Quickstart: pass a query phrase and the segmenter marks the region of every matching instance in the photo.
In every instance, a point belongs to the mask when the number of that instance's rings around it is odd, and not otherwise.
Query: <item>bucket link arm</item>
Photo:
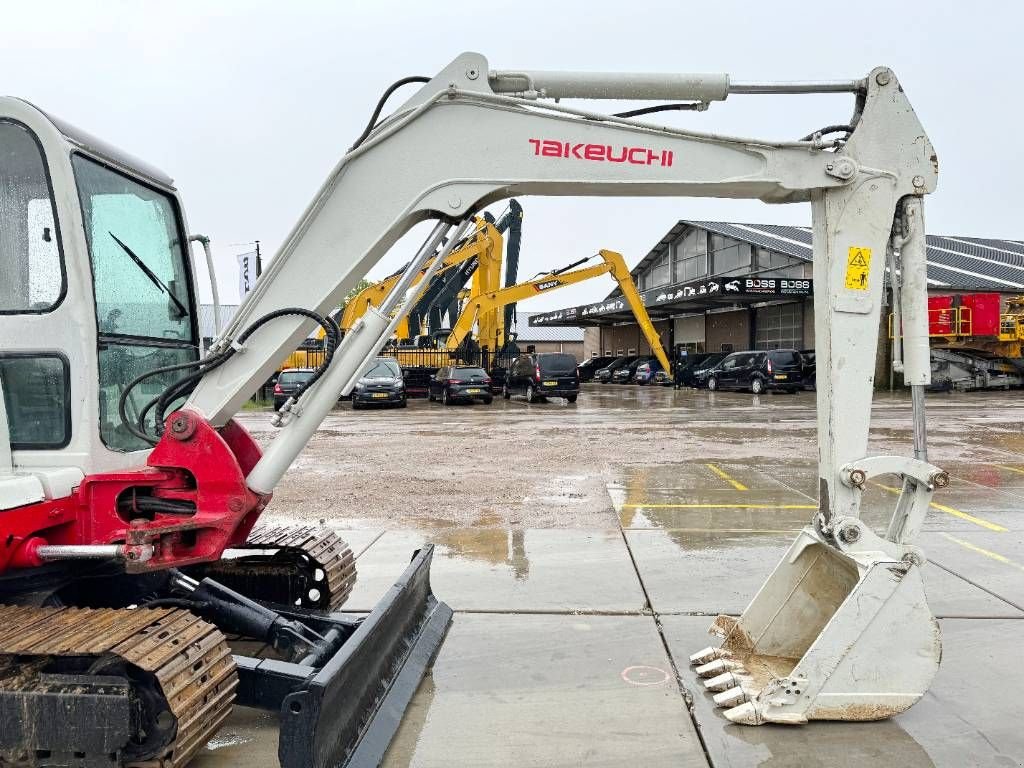
[[[562,95],[624,99],[706,97],[709,81],[730,91],[729,78],[705,80],[676,76],[607,75],[589,79],[565,73],[495,73],[480,54],[461,54],[338,163],[226,330],[225,343],[266,313],[296,303],[324,312],[332,307],[404,232],[425,219],[456,221],[500,199],[521,195],[582,196],[680,196],[760,199],[771,203],[812,201],[818,368],[818,391],[821,505],[824,517],[857,516],[861,492],[840,482],[840,468],[865,456],[873,377],[850,372],[874,367],[885,255],[898,202],[924,195],[936,187],[937,169],[931,144],[893,73],[877,68],[862,82],[774,88],[774,92],[844,90],[857,92],[854,128],[845,144],[824,141],[773,141],[709,135],[545,103],[546,80]],[[202,379],[184,407],[222,426],[307,332],[309,321],[281,317],[253,336],[240,353]],[[332,368],[307,394],[302,413],[285,426],[260,463],[274,453],[277,468],[289,465],[355,372],[343,366],[349,333]],[[847,282],[852,249],[869,255],[857,286]],[[903,282],[924,284],[923,259],[909,270],[904,258]],[[261,474],[260,492],[270,491],[284,469]],[[773,92],[770,87],[738,86],[732,92]]]

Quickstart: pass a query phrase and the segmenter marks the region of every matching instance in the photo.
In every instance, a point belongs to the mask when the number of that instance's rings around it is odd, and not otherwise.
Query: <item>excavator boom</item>
[[[461,346],[476,324],[485,325],[480,319],[496,314],[510,304],[527,300],[535,296],[608,274],[613,276],[631,309],[653,353],[666,371],[671,370],[668,358],[622,255],[614,251],[602,250],[597,254],[604,260],[602,264],[571,271],[554,271],[513,286],[472,296],[468,298],[447,342],[448,349],[454,351]],[[505,340],[499,337],[487,338],[481,336],[479,342],[493,344],[492,349],[500,349]]]

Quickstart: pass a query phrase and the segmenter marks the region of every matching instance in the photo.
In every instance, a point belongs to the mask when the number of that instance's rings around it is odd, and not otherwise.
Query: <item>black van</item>
[[[570,403],[576,402],[580,387],[576,357],[570,354],[558,353],[532,353],[518,356],[510,364],[502,392],[504,398],[509,399],[512,394],[524,394],[528,402],[534,403],[551,396],[564,398]]]
[[[803,361],[798,351],[794,349],[777,349],[779,350],[734,352],[725,357],[708,375],[706,385],[709,390],[744,390],[759,394],[766,391],[782,391],[793,393],[802,388],[803,377],[802,373]]]

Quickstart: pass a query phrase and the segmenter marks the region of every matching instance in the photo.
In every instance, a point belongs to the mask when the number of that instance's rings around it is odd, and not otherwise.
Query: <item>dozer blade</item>
[[[939,629],[926,601],[920,566],[914,558],[896,559],[882,551],[860,547],[840,548],[810,527],[804,529],[739,619],[719,615],[710,631],[725,638],[720,648],[705,648],[689,659],[718,704],[732,722],[755,725],[767,722],[799,724],[812,720],[880,720],[905,711],[923,696],[938,669],[941,652]]]
[[[415,554],[411,563],[370,614],[361,619],[353,614],[327,614],[318,629],[323,634],[333,626],[355,628],[333,655],[316,668],[272,660],[237,656],[240,678],[239,703],[280,710],[279,761],[284,768],[360,768],[379,765],[411,699],[441,645],[452,618],[452,610],[432,595],[429,576],[433,546],[428,544]],[[296,611],[294,615],[309,621],[309,615]]]

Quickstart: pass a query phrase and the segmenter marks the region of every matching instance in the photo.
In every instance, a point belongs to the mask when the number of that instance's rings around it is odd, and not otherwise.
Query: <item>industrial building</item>
[[[781,348],[809,349],[814,347],[813,271],[810,227],[706,221],[680,220],[665,234],[631,272],[666,348],[702,352]],[[999,293],[1003,302],[1024,292],[1024,242],[960,236],[927,235],[928,280],[932,296],[953,296],[976,292]],[[643,354],[650,351],[618,290],[593,303],[534,314],[529,321],[536,327],[584,327],[584,356]],[[882,314],[879,375],[889,354],[888,313]]]

